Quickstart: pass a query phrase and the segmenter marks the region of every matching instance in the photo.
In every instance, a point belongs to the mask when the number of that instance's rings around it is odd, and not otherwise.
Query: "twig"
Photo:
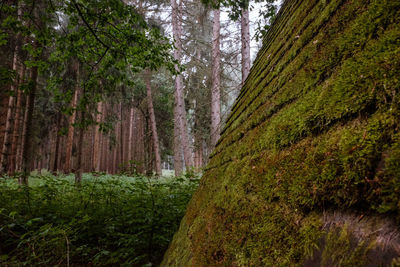
[[[84,17],[83,14],[80,9],[78,4],[77,4],[75,0],[72,0],[73,3],[79,14],[79,15],[85,24],[88,28],[89,30],[98,42],[102,44],[102,45],[108,49],[109,49],[109,46],[107,45],[100,39],[99,38],[89,24]]]

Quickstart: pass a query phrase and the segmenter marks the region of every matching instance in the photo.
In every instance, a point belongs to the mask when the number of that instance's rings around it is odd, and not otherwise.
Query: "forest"
[[[400,266],[400,0],[98,0],[0,0],[0,266],[309,266]]]
[[[251,63],[280,5],[280,1],[227,1],[173,0],[169,1],[137,0],[1,0],[0,9],[0,210],[0,266],[36,265],[49,266],[158,265],[183,215],[218,139],[225,120],[240,89],[249,74]],[[256,16],[250,20],[250,13]]]

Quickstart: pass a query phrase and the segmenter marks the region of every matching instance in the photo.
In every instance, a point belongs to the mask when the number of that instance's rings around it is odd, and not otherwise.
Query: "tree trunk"
[[[132,149],[133,133],[134,113],[134,109],[132,106],[130,109],[129,125],[129,129],[128,146],[128,157],[129,165],[131,164],[132,158]]]
[[[79,130],[79,137],[77,147],[78,145],[77,152],[77,164],[75,174],[75,183],[76,185],[80,185],[82,180],[82,159],[83,143],[85,130],[84,123],[85,115],[85,111],[81,111],[81,124]]]
[[[119,158],[119,167],[120,172],[123,171],[123,166],[124,160],[123,158],[124,154],[123,137],[123,107],[122,103],[119,103],[119,116],[120,120],[119,122],[120,126],[119,131],[120,129],[119,138],[119,145],[120,149]]]
[[[117,121],[115,125],[115,142],[113,148],[113,160],[112,169],[113,169],[112,173],[115,174],[117,173],[118,167],[117,168],[118,162],[118,148],[119,132],[119,122]],[[113,113],[115,114],[116,109],[117,108],[113,107]]]
[[[101,123],[102,114],[103,110],[102,112],[103,107],[102,102],[98,102],[97,106],[96,123],[95,130],[93,154],[93,170],[97,172],[101,171],[100,170],[100,149],[101,149],[100,145],[101,145],[100,141],[100,137],[101,133],[100,132],[100,128],[99,124]]]
[[[22,110],[22,102],[24,95],[22,91],[18,89],[17,100],[15,111],[15,117],[13,129],[13,137],[11,151],[12,157],[11,155],[10,170],[9,174],[12,176],[14,175],[16,170],[18,166],[17,161],[18,163],[18,154],[19,148],[21,145],[19,141],[20,137],[21,128],[20,126]],[[23,83],[25,75],[25,65],[22,65],[20,74],[19,75],[19,84]]]
[[[158,136],[156,123],[154,110],[153,103],[151,87],[151,71],[147,70],[145,73],[145,78],[147,93],[147,99],[148,109],[150,120],[150,124],[151,128],[153,145],[153,149],[155,156],[155,164],[156,174],[161,177],[162,173],[161,160],[159,144],[159,140]]]
[[[241,14],[241,44],[242,44],[241,48],[241,52],[242,76],[242,87],[249,73],[250,69],[251,60],[250,55],[250,32],[249,27],[250,29],[249,16],[249,12],[248,7],[242,9]]]
[[[75,127],[74,125],[76,120],[76,109],[78,100],[79,88],[79,84],[75,90],[75,91],[73,99],[71,105],[73,109],[73,112],[69,120],[69,125],[67,137],[66,148],[66,154],[64,168],[64,173],[70,173],[72,170],[72,153],[74,137]],[[77,74],[76,76],[77,78],[76,82],[79,83],[79,67],[78,65],[76,70]]]
[[[212,56],[212,78],[211,101],[211,142],[213,148],[215,146],[220,136],[220,123],[221,119],[220,108],[220,10],[215,8],[214,12],[213,25],[213,33]]]
[[[25,146],[27,135],[27,128],[28,110],[28,103],[29,95],[25,97],[25,105],[23,115],[24,113],[22,124],[23,122],[22,131],[21,144],[18,152],[18,148],[17,151],[17,161],[16,166],[17,164],[17,169],[22,171],[23,166],[23,155],[25,152]],[[32,75],[32,69],[30,70],[29,79],[31,79]]]
[[[33,131],[32,127],[33,121],[33,116],[35,96],[37,85],[38,69],[35,65],[31,70],[31,74],[30,78],[31,82],[31,87],[27,98],[26,109],[26,115],[24,123],[24,128],[25,134],[23,146],[22,161],[22,174],[18,183],[26,185],[28,184],[28,178],[33,158]],[[34,41],[35,45],[34,45],[37,49],[37,41]]]
[[[55,131],[55,136],[56,140],[55,145],[54,160],[52,168],[52,171],[53,175],[56,175],[58,170],[59,152],[60,142],[61,137],[60,137],[59,133],[61,126],[62,119],[62,115],[63,114],[59,113],[57,119],[57,123]]]
[[[186,114],[184,102],[183,88],[182,83],[182,79],[181,75],[176,75],[175,80],[175,96],[174,119],[174,161],[175,175],[180,175],[182,171],[182,149],[183,147],[184,158],[186,167],[189,168],[193,165],[191,151],[190,151],[188,135],[186,126],[184,120],[186,120]],[[181,36],[181,24],[179,20],[182,12],[180,12],[182,1],[180,3],[178,8],[176,0],[171,0],[172,12],[172,27],[173,35],[175,42],[176,49],[174,51],[174,58],[180,63],[181,57],[182,45],[180,40]],[[176,70],[178,71],[178,66],[176,66]]]

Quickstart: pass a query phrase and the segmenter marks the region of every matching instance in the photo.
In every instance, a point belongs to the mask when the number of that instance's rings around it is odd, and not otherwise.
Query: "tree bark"
[[[78,100],[79,88],[79,66],[77,63],[76,70],[76,83],[78,84],[75,90],[73,98],[71,105],[73,109],[72,115],[70,116],[69,123],[66,146],[66,154],[64,168],[64,173],[70,173],[72,170],[72,153],[74,137],[75,127],[74,125],[76,120],[76,109]]]
[[[241,47],[241,54],[242,76],[242,87],[249,73],[250,69],[251,62],[250,53],[250,33],[249,12],[248,7],[242,9],[241,14],[241,42],[242,46]]]
[[[145,71],[145,80],[147,92],[147,97],[148,111],[149,113],[151,130],[152,134],[153,148],[155,156],[155,164],[156,174],[159,176],[163,175],[162,174],[161,160],[159,144],[159,140],[158,136],[154,110],[153,103],[151,87],[151,75],[152,75],[150,70]]]
[[[213,33],[212,56],[212,78],[211,101],[211,142],[213,148],[215,146],[220,136],[220,123],[221,119],[220,104],[220,10],[215,8],[214,12],[213,25]]]

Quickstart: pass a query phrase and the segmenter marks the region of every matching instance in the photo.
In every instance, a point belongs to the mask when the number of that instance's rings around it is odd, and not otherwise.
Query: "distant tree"
[[[213,9],[213,29],[212,52],[212,76],[211,99],[211,142],[212,146],[215,146],[219,138],[220,134],[221,112],[220,95],[221,88],[220,87],[220,62],[221,58],[220,53],[220,12],[219,8]]]

